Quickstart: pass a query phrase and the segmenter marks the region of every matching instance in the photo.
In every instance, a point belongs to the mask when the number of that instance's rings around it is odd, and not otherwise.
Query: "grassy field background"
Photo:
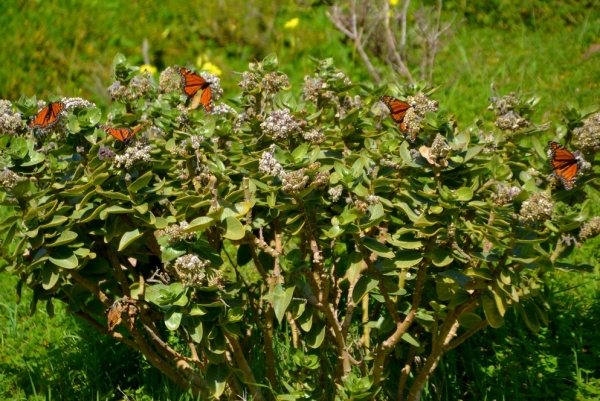
[[[201,66],[209,61],[221,69],[225,98],[238,92],[236,71],[243,71],[249,62],[277,51],[283,71],[289,75],[296,91],[300,91],[304,75],[312,73],[309,55],[319,58],[333,57],[355,82],[371,80],[358,55],[326,18],[327,4],[319,2],[230,1],[206,2],[87,0],[54,0],[38,1],[10,0],[0,2],[0,24],[3,34],[0,49],[0,98],[15,100],[23,95],[46,98],[51,94],[84,97],[105,108],[110,101],[105,89],[111,84],[111,61],[119,51],[136,63],[143,64],[142,42],[148,40],[150,62],[160,70],[172,64]],[[517,89],[542,95],[535,121],[560,123],[560,110],[570,100],[586,106],[599,103],[600,52],[583,57],[590,46],[600,42],[600,9],[591,1],[445,1],[444,18],[456,13],[462,22],[438,56],[433,83],[442,86],[436,95],[441,105],[455,115],[461,130],[485,113],[492,81],[503,94]],[[474,337],[447,356],[426,389],[423,400],[600,400],[600,332],[599,271],[592,275],[555,273],[550,281],[553,313],[551,324],[537,333],[531,333],[517,316],[509,316],[504,327]],[[136,400],[167,400],[192,399],[168,383],[137,354],[107,338],[103,338],[57,303],[52,320],[42,308],[29,318],[30,295],[25,290],[19,306],[14,298],[16,279],[0,273],[0,398],[15,400],[102,400],[123,399],[123,393]],[[573,259],[598,265],[600,241],[590,241]],[[284,29],[285,21],[299,17],[297,28]],[[397,78],[387,72],[387,81],[396,82]]]

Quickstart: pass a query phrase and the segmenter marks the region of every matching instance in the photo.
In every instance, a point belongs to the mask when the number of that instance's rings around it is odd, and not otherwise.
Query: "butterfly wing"
[[[406,113],[411,106],[405,102],[390,96],[382,95],[381,100],[388,108],[391,114],[392,119],[397,123],[402,125],[404,118]]]
[[[149,124],[149,122],[140,125],[132,130],[128,128],[115,128],[104,126],[100,126],[104,131],[123,143],[127,145],[140,130]]]
[[[574,187],[576,180],[577,175],[579,171],[579,166],[576,162],[571,164],[570,164],[563,167],[555,170],[554,174],[560,179],[564,186],[566,190],[570,190]]]
[[[198,105],[202,104],[206,111],[210,111],[211,107],[210,106],[211,96],[210,83],[197,74],[184,68],[179,68],[178,72],[182,79],[184,92],[188,97],[188,99],[193,98],[193,100],[191,108],[194,109],[198,107]]]
[[[32,121],[29,126],[30,128],[34,129],[36,128],[41,129],[50,127],[57,123],[59,114],[65,107],[65,104],[61,102],[50,102],[47,106],[40,111],[38,113]]]
[[[576,181],[576,178],[579,172],[580,167],[576,157],[562,145],[556,142],[552,141],[548,143],[551,151],[550,158],[551,163],[554,170],[554,175],[560,179],[567,191],[573,188]]]
[[[127,141],[133,137],[134,133],[131,129],[127,128],[114,128],[105,126],[101,126],[101,127],[104,131],[112,136],[118,140],[122,142],[126,142]]]

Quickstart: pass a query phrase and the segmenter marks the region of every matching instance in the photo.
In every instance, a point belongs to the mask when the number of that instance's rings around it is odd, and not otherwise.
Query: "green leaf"
[[[75,269],[78,265],[78,260],[76,256],[70,248],[62,246],[55,249],[55,250],[49,257],[50,262],[51,262],[57,266],[67,269]]]
[[[203,333],[203,329],[202,320],[198,317],[193,317],[189,318],[188,328],[189,334],[190,332],[190,336],[194,342],[199,343],[202,341]]]
[[[420,347],[420,343],[418,341],[411,333],[407,332],[403,334],[401,338],[408,343],[416,347]]]
[[[462,187],[455,191],[454,195],[455,195],[457,201],[468,201],[472,199],[473,195],[473,191],[471,188],[467,187]]]
[[[362,266],[362,254],[358,252],[353,251],[348,258],[348,266],[346,270],[346,276],[349,282],[352,283],[359,277]]]
[[[362,275],[356,284],[352,295],[352,299],[355,305],[358,305],[362,298],[372,290],[378,286],[379,281],[375,278],[371,276],[367,275]]]
[[[540,328],[537,311],[535,306],[533,306],[531,301],[527,302],[519,303],[514,304],[521,316],[528,327],[528,328],[534,332],[539,332]]]
[[[474,326],[482,321],[481,317],[476,314],[472,313],[463,313],[458,317],[458,321],[460,325],[468,329]]]
[[[393,261],[394,266],[401,269],[404,268],[408,268],[417,265],[423,258],[421,252],[408,250],[409,251],[396,251]]]
[[[278,284],[275,288],[272,297],[272,305],[273,305],[276,317],[281,324],[282,320],[288,307],[292,300],[295,287],[294,285],[289,285],[284,288],[282,284]]]
[[[134,194],[146,187],[153,177],[153,173],[152,171],[148,171],[147,173],[141,176],[128,186],[128,191],[132,194]]]
[[[502,315],[498,311],[496,303],[492,295],[487,292],[482,295],[482,303],[484,311],[486,318],[490,324],[491,327],[496,328],[501,327],[503,323],[503,319]]]
[[[119,243],[119,247],[118,250],[119,252],[126,248],[132,243],[136,240],[144,235],[146,233],[143,231],[138,230],[140,229],[135,229],[135,230],[128,232],[125,233],[122,237]]]
[[[71,242],[77,238],[77,233],[70,231],[63,231],[58,239],[51,244],[46,245],[46,247],[55,247],[63,245]]]
[[[224,392],[227,380],[230,374],[230,370],[227,364],[223,363],[218,365],[212,364],[209,365],[206,374],[206,381],[208,385],[210,391],[214,397],[220,397]]]
[[[245,237],[245,231],[244,227],[239,220],[233,217],[228,217],[223,220],[222,224],[226,231],[223,235],[223,237],[233,240],[239,240]]]
[[[364,246],[372,252],[377,255],[384,258],[392,258],[396,255],[391,251],[385,245],[370,237],[364,237],[360,239]]]
[[[443,267],[448,265],[455,259],[448,252],[440,248],[437,248],[431,252],[427,253],[426,256],[430,258],[435,266],[439,267]]]
[[[473,280],[471,277],[467,276],[461,272],[457,270],[448,270],[438,273],[438,275],[449,278],[456,282],[463,290],[468,282]]]
[[[166,327],[171,331],[177,330],[181,324],[182,314],[179,307],[171,307],[165,314],[164,318]]]
[[[323,341],[325,336],[325,331],[326,325],[322,322],[315,322],[310,330],[304,337],[307,345],[312,348],[319,348]]]
[[[42,285],[44,289],[48,290],[54,287],[58,280],[59,276],[59,267],[51,263],[45,263],[42,269]]]
[[[184,233],[195,232],[199,231],[203,229],[211,226],[215,224],[216,220],[210,217],[204,216],[195,219],[191,221],[186,229],[182,230]]]

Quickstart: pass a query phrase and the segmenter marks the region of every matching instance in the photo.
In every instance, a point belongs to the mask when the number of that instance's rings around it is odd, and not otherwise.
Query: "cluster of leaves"
[[[293,93],[273,54],[241,74],[241,94],[229,100],[235,108],[218,103],[210,114],[189,110],[171,69],[163,72],[159,86],[118,54],[112,67],[119,85],[132,89],[142,79],[149,80],[143,92],[118,98],[107,115],[110,124],[131,127],[151,121],[127,148],[96,127],[102,115],[93,105],[76,102],[60,116],[66,121],[39,137],[23,129],[0,136],[1,201],[12,213],[2,221],[2,257],[8,261],[7,270],[20,277],[18,292],[24,284],[33,290],[32,312],[42,300],[52,312],[52,300],[60,300],[96,328],[145,354],[149,361],[182,387],[219,396],[226,390],[234,394],[248,389],[255,400],[266,399],[260,386],[269,385],[277,399],[387,399],[405,393],[414,400],[444,353],[487,325],[500,328],[507,310],[514,307],[534,332],[549,319],[543,275],[554,268],[583,271],[591,266],[573,266],[564,261],[578,243],[577,236],[590,215],[585,185],[598,190],[597,175],[589,166],[571,192],[557,188],[540,135],[547,127],[530,122],[537,100],[516,94],[491,100],[502,130],[484,122],[460,131],[450,114],[428,99],[435,91],[422,84],[400,87],[355,84],[329,60],[315,60],[315,75],[306,77],[302,94]],[[411,104],[413,132],[407,139],[391,121],[379,96],[391,93]],[[568,110],[557,137],[571,141],[592,111]],[[397,383],[385,379],[393,367],[412,365],[416,354],[427,358],[419,370]],[[22,98],[5,115],[20,115],[23,123],[39,109],[35,99]],[[190,349],[168,345],[173,336]],[[460,327],[467,331],[453,341]]]

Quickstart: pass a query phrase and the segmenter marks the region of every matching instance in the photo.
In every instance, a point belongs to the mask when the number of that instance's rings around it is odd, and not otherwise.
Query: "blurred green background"
[[[333,57],[337,66],[344,68],[355,83],[372,80],[353,46],[331,23],[325,14],[332,2],[255,0],[251,1],[49,0],[1,0],[0,5],[0,98],[15,100],[24,95],[46,98],[51,94],[83,97],[105,108],[111,101],[105,89],[111,84],[111,61],[118,51],[138,65],[145,64],[142,47],[146,40],[148,62],[159,70],[174,64],[220,69],[225,98],[237,95],[237,73],[247,69],[247,64],[276,51],[283,71],[289,75],[297,93],[313,65],[308,56],[319,58]],[[435,96],[454,116],[463,130],[486,112],[492,81],[503,94],[520,89],[543,96],[534,122],[560,122],[560,110],[571,100],[585,106],[599,103],[600,52],[587,52],[600,42],[600,8],[595,0],[500,0],[482,1],[455,0],[443,2],[442,20],[456,19],[454,34],[444,41],[436,61],[432,84],[442,86]],[[516,316],[508,316],[505,326],[473,338],[447,356],[423,395],[423,400],[600,400],[600,348],[598,271],[590,275],[555,273],[551,279],[553,316],[550,326],[535,334],[528,331]],[[28,318],[30,293],[17,306],[14,294],[16,279],[3,272],[0,276],[0,398],[16,400],[35,399],[53,400],[122,399],[124,393],[136,400],[192,399],[174,388],[134,352],[98,334],[56,304],[56,317],[50,319],[45,311],[39,309],[34,317]],[[419,75],[420,53],[412,17],[422,3],[413,0],[409,13],[408,58],[414,77]],[[600,253],[599,239],[587,243],[573,260],[596,264]],[[406,83],[374,59],[374,63],[388,82]],[[299,18],[296,26],[286,28],[286,22]],[[402,2],[389,1],[392,7],[400,7]],[[431,7],[438,2],[427,0],[424,4]]]

